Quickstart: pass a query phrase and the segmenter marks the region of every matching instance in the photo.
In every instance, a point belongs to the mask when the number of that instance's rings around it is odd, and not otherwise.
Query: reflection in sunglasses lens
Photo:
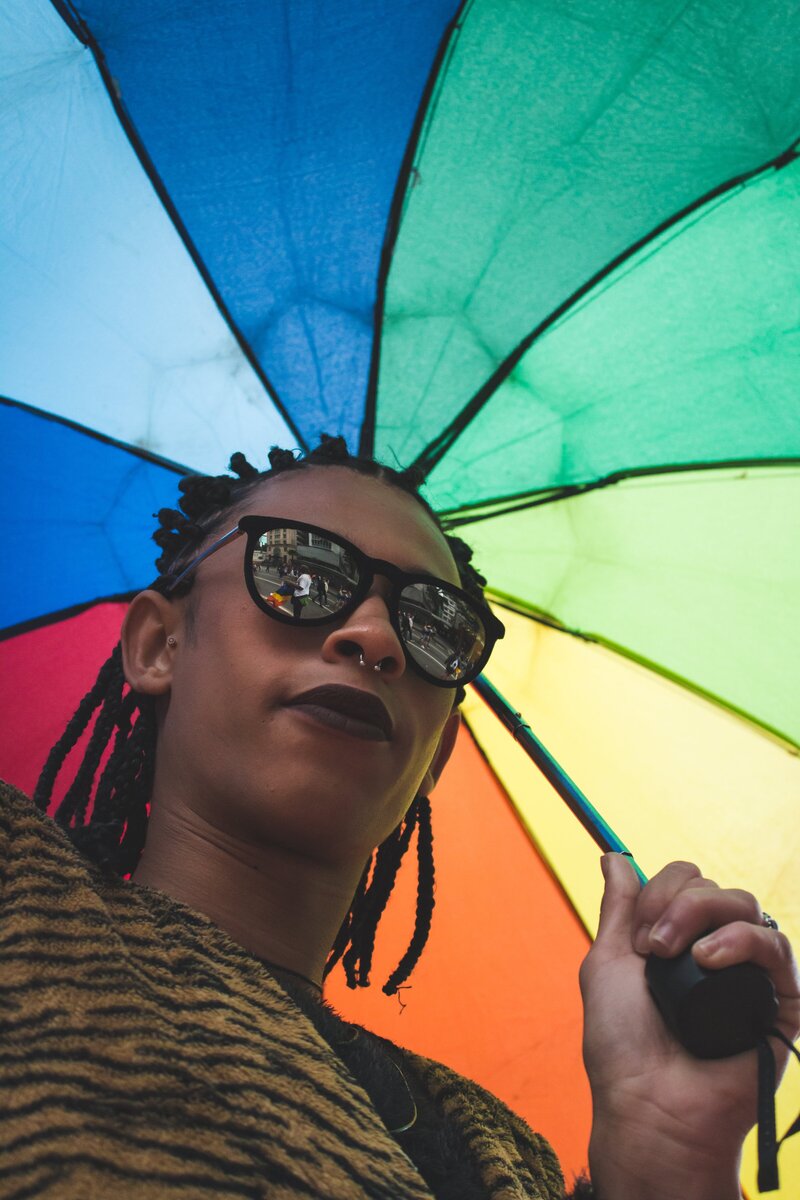
[[[352,597],[359,579],[358,568],[347,549],[334,541],[294,526],[266,530],[259,538],[253,554],[253,576],[258,593],[276,612],[293,622],[329,616],[343,607]]]
[[[484,627],[479,615],[461,599],[447,590],[432,584],[419,582],[407,586],[401,594],[399,618],[406,650],[421,669],[437,680],[457,681],[466,676],[471,678],[482,653],[486,638]]]
[[[292,624],[328,617],[342,609],[352,598],[359,584],[360,572],[351,552],[336,541],[290,524],[261,533],[252,555],[252,576],[259,596],[277,615]],[[444,587],[421,581],[406,586],[401,593],[398,614],[401,635],[407,653],[421,670],[432,679],[452,683],[473,677],[486,641],[486,632],[480,616],[461,598]]]

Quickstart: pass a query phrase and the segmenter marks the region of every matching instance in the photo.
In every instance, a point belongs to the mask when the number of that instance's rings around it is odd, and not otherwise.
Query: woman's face
[[[260,612],[246,590],[243,573],[244,540],[236,540],[199,565],[190,598],[177,602],[183,614],[176,628],[169,689],[159,730],[155,800],[173,795],[215,829],[248,845],[275,844],[334,863],[365,858],[397,825],[417,791],[428,791],[447,754],[458,719],[453,713],[453,691],[432,686],[408,668],[387,610],[388,581],[378,577],[365,601],[341,623],[314,629],[284,625]],[[414,498],[393,487],[340,467],[311,467],[264,482],[220,530],[233,526],[243,512],[296,519],[337,531],[371,556],[459,583],[458,574],[446,542]],[[374,723],[333,717],[318,702],[302,703],[302,695],[324,684],[345,687],[377,699],[387,711],[392,732],[377,736]]]

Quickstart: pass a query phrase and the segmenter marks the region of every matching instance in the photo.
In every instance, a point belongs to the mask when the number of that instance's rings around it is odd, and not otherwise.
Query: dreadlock
[[[119,642],[48,756],[34,792],[34,802],[45,812],[51,805],[55,783],[70,753],[94,721],[83,756],[53,817],[82,852],[101,868],[126,877],[134,872],[145,844],[156,753],[156,715],[154,698],[130,690],[124,678],[121,648]],[[162,592],[233,509],[239,508],[251,490],[273,476],[314,466],[337,465],[390,484],[413,496],[446,538],[458,569],[462,587],[473,597],[482,601],[485,580],[470,563],[472,551],[461,539],[447,535],[434,511],[418,491],[423,478],[412,469],[399,471],[368,458],[349,454],[343,438],[322,435],[319,446],[301,459],[289,450],[274,448],[269,452],[269,468],[261,473],[239,452],[230,458],[231,475],[207,476],[191,474],[179,480],[180,509],[163,508],[155,515],[159,525],[152,537],[161,552],[155,564],[160,575],[151,586]],[[377,928],[414,833],[417,837],[418,880],[415,924],[410,944],[382,991],[392,996],[413,971],[428,938],[434,902],[434,873],[430,803],[427,797],[417,795],[397,828],[372,852],[326,962],[325,978],[340,959],[350,988],[368,986]],[[194,581],[190,574],[172,593],[187,595]],[[463,689],[458,688],[455,703],[463,700]]]

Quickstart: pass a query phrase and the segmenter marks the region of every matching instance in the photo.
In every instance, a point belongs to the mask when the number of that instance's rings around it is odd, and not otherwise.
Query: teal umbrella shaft
[[[642,884],[647,883],[647,878],[637,864],[631,852],[579,788],[553,757],[533,732],[530,726],[485,676],[481,675],[472,684],[476,691],[508,729],[600,848],[605,852],[615,852],[628,856]]]

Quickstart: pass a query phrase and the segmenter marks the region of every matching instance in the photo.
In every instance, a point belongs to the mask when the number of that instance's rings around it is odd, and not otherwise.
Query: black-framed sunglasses
[[[424,573],[404,571],[390,562],[370,557],[340,534],[314,525],[278,517],[245,516],[166,584],[166,592],[172,591],[205,559],[238,537],[246,536],[244,568],[246,587],[257,606],[271,618],[286,625],[316,627],[336,623],[356,608],[365,598],[377,574],[389,579],[392,588],[387,603],[391,623],[403,648],[408,663],[431,685],[453,689],[474,680],[484,667],[495,644],[506,633],[502,622],[485,606],[454,584]]]

